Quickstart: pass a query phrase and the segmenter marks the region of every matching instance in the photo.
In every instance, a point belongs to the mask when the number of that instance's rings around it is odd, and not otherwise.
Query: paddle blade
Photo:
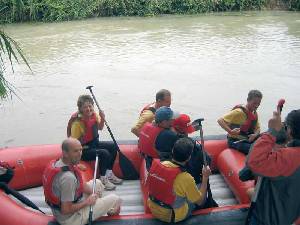
[[[280,114],[281,113],[283,106],[285,102],[285,99],[280,99],[278,102],[277,106],[277,110]]]
[[[120,168],[123,174],[123,179],[128,180],[135,180],[139,178],[139,175],[136,169],[131,161],[120,151],[119,152],[119,162]]]

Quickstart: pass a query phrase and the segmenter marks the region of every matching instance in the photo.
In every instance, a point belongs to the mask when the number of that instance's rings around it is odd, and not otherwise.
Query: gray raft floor
[[[122,185],[118,185],[115,191],[105,191],[103,195],[107,195],[111,193],[115,193],[121,197],[123,201],[120,214],[122,215],[139,214],[143,214],[144,212],[143,200],[140,185],[140,180],[134,180],[132,181],[124,181]],[[223,178],[220,174],[215,174],[210,177],[210,181],[212,193],[214,198],[219,205],[220,206],[237,204],[237,201],[228,187]],[[51,215],[52,213],[50,209],[44,200],[44,196],[42,187],[36,187],[20,191],[20,193],[26,196],[32,201],[43,211],[47,214]]]

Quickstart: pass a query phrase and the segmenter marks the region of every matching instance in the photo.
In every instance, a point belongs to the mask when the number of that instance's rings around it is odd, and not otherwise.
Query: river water
[[[135,139],[134,135],[130,133],[130,129],[137,119],[140,110],[145,104],[153,101],[157,90],[165,88],[172,92],[172,109],[188,114],[194,119],[204,117],[204,134],[223,134],[222,130],[215,121],[237,103],[245,103],[249,89],[260,89],[264,95],[259,114],[263,130],[267,128],[267,122],[276,106],[278,98],[286,98],[286,104],[283,111],[284,117],[290,110],[299,108],[300,84],[300,13],[274,12],[245,12],[208,14],[188,16],[164,16],[145,18],[133,17],[103,18],[57,23],[25,23],[6,26],[5,30],[19,42],[27,57],[32,68],[33,74],[23,64],[16,66],[14,75],[8,68],[8,80],[14,84],[21,99],[15,98],[1,102],[0,109],[1,126],[0,133],[0,147],[59,143],[66,137],[66,125],[71,113],[76,111],[76,102],[79,95],[87,92],[86,86],[93,85],[95,94],[106,115],[107,120],[114,134],[116,139]],[[105,129],[100,135],[105,139],[110,139],[108,133]]]

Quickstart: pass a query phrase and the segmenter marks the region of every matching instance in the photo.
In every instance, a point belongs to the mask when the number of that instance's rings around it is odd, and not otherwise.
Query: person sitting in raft
[[[186,169],[189,174],[191,174],[195,181],[197,185],[201,184],[202,182],[202,177],[198,175],[201,174],[202,169],[204,165],[203,152],[202,145],[197,143],[196,141],[191,138],[189,138],[194,144],[194,148],[192,152],[191,157],[186,166]],[[199,124],[193,124],[189,116],[185,114],[181,114],[175,119],[174,120],[172,126],[173,130],[176,132],[178,137],[180,138],[185,137],[199,129]],[[218,205],[214,199],[213,200],[212,192],[211,192],[209,180],[207,182],[207,194],[205,204],[201,205],[201,209],[202,208],[218,207]],[[210,167],[211,163],[211,159],[209,155],[204,151],[204,153],[206,156],[207,163]],[[195,208],[199,209],[200,207],[198,206]]]
[[[74,113],[71,117],[68,124],[67,133],[68,137],[72,137],[78,139],[81,143],[83,147],[82,160],[87,161],[95,160],[96,156],[96,149],[98,152],[99,157],[100,179],[104,185],[106,190],[113,190],[116,188],[115,184],[121,184],[123,179],[116,177],[112,171],[113,166],[117,153],[117,149],[115,145],[112,141],[99,141],[99,137],[98,130],[102,130],[104,126],[105,116],[104,111],[99,111],[99,114],[94,111],[94,101],[90,95],[80,95],[77,102],[78,112]]]
[[[155,123],[147,123],[142,129],[140,135],[139,144],[139,148],[144,155],[146,162],[146,166],[149,171],[153,158],[158,158],[162,161],[171,160],[172,154],[172,150],[176,141],[183,137],[187,137],[189,132],[190,133],[195,131],[194,127],[190,124],[190,119],[188,115],[184,114],[180,114],[175,113],[168,107],[161,107],[156,111],[155,118]],[[191,174],[195,180],[196,184],[200,184],[202,181],[200,176],[202,169],[204,163],[202,151],[202,147],[193,140],[191,140],[194,144],[194,148],[189,161],[186,166],[187,172]],[[204,208],[214,207],[218,206],[214,200],[210,188],[209,181],[207,181],[208,189],[205,204],[201,206]],[[210,164],[210,158],[207,154],[206,157],[208,160],[208,164]]]
[[[166,145],[170,146],[170,150],[174,145],[174,144],[178,138],[176,134],[170,129],[172,124],[173,119],[179,115],[173,113],[170,107],[165,106],[161,106],[155,113],[155,121],[151,123],[147,122],[141,130],[139,139],[138,146],[143,156],[145,157],[147,170],[149,169],[153,158],[159,158],[162,160],[169,159],[170,154],[171,150],[168,151],[168,157],[163,156],[165,155],[163,151],[158,151],[156,143],[157,143],[157,138],[161,136],[161,134],[170,133],[172,134],[165,140]]]
[[[83,225],[88,223],[90,206],[93,205],[93,212],[92,219],[95,220],[100,217],[106,215],[116,215],[120,213],[121,199],[118,195],[112,194],[102,197],[102,193],[104,188],[100,180],[96,180],[95,194],[92,194],[92,186],[93,180],[89,181],[88,183],[84,182],[80,171],[77,166],[81,158],[82,150],[81,144],[77,139],[69,138],[64,140],[61,147],[62,149],[62,155],[60,159],[51,161],[46,168],[43,174],[43,178],[42,178],[45,197],[46,202],[51,208],[53,215],[60,225]]]
[[[258,137],[260,133],[260,123],[259,125],[257,110],[261,102],[263,95],[259,90],[250,90],[248,94],[247,103],[246,105],[237,105],[229,112],[217,121],[220,126],[226,131],[228,132],[228,146],[232,148],[236,149],[245,154],[248,154],[251,145]]]
[[[153,122],[155,115],[156,110],[162,106],[165,106],[170,107],[171,103],[171,93],[170,91],[165,89],[160,89],[156,94],[156,102],[151,103],[145,106],[142,110],[140,114],[139,118],[137,122],[131,130],[132,133],[139,137],[140,133],[140,131],[144,125],[145,123],[149,122],[149,123]]]
[[[172,153],[172,159],[169,161],[160,162],[158,159],[154,159],[147,179],[147,182],[149,186],[149,194],[148,205],[154,217],[162,221],[170,223],[179,222],[189,217],[194,208],[198,205],[201,206],[204,202],[208,178],[211,174],[210,167],[203,167],[202,172],[202,185],[198,188],[193,177],[185,171],[185,166],[190,159],[195,144],[188,138],[180,138],[175,144]]]
[[[287,116],[284,124],[282,123],[280,113],[276,112],[273,113],[273,117],[269,120],[268,127],[268,132],[262,134],[254,144],[247,157],[246,165],[255,173],[262,176],[262,180],[257,197],[255,206],[253,209],[249,225],[284,225],[293,224],[298,218],[298,221],[294,224],[299,224],[300,220],[300,194],[299,196],[300,183],[300,109],[297,110],[292,110]],[[288,143],[286,147],[278,148],[276,142],[283,137],[280,133],[283,129],[287,135]]]

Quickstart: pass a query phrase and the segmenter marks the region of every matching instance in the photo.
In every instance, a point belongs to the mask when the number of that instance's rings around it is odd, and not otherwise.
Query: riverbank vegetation
[[[31,21],[55,21],[81,19],[84,18],[106,16],[150,16],[162,14],[192,14],[209,12],[253,10],[258,10],[280,6],[280,7],[289,10],[300,10],[300,0],[0,0],[0,11],[2,8],[2,14],[0,20],[4,21],[8,23],[14,22]]]
[[[0,29],[0,99],[7,97],[12,94],[16,95],[14,86],[9,82],[6,80],[5,76],[5,72],[8,66],[10,65],[12,70],[13,70],[13,63],[19,61],[19,59],[23,60],[25,63],[29,68],[30,70],[30,67],[22,51],[17,42],[7,35],[4,31]]]

